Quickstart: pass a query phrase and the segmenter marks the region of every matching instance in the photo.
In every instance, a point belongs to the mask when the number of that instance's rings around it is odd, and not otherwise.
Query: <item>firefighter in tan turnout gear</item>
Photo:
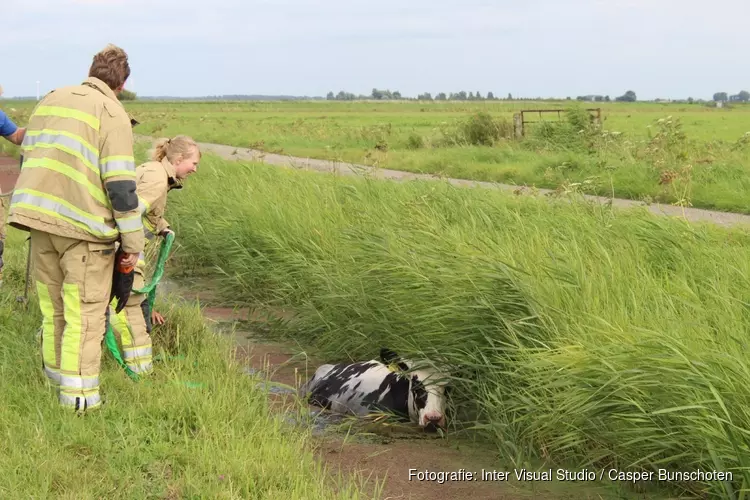
[[[31,251],[40,308],[42,313],[42,355],[45,374],[59,387],[59,404],[81,411],[98,407],[101,403],[99,388],[102,341],[105,330],[105,313],[110,300],[117,241],[125,254],[124,265],[134,266],[144,246],[144,235],[137,195],[131,120],[117,97],[130,74],[127,53],[110,44],[93,58],[88,77],[82,84],[60,88],[49,93],[38,103],[29,120],[23,144],[24,162],[11,199],[8,224],[31,233]]]
[[[173,189],[181,189],[183,180],[196,171],[201,155],[198,145],[190,137],[177,136],[171,139],[160,139],[155,146],[152,160],[137,167],[137,192],[143,213],[142,221],[146,238],[154,242],[154,236],[164,236],[171,231],[170,226],[164,217],[168,192]],[[151,328],[153,322],[164,323],[160,314],[148,310],[148,297],[144,294],[132,293],[125,307],[119,314],[115,314],[113,301],[108,311],[108,318],[112,323],[113,331],[121,344],[123,360],[130,369],[137,374],[142,375],[152,371],[152,357]],[[135,268],[133,289],[142,289],[145,285],[145,259],[141,253]]]

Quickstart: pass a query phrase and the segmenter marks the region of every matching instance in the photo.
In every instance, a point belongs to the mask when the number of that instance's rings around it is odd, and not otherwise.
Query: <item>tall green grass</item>
[[[55,392],[48,387],[40,366],[36,331],[41,323],[36,297],[32,294],[28,311],[14,301],[23,292],[26,246],[18,231],[10,229],[5,252],[6,266],[0,304],[0,435],[0,498],[251,498],[296,499],[363,498],[361,481],[329,473],[313,458],[308,434],[289,427],[269,409],[268,396],[231,360],[229,343],[205,327],[198,307],[160,298],[158,308],[167,318],[168,324],[153,331],[156,351],[167,357],[156,363],[153,377],[134,385],[106,352],[103,356],[102,389],[106,402],[104,408],[80,418],[58,407]]]
[[[643,211],[614,211],[602,206],[518,197],[488,190],[457,188],[439,182],[388,183],[285,170],[258,164],[226,162],[205,154],[198,172],[182,192],[170,194],[168,217],[177,231],[179,269],[192,276],[208,273],[223,280],[226,299],[253,305],[291,305],[298,317],[278,325],[277,331],[315,349],[327,360],[371,358],[383,344],[412,356],[424,355],[452,369],[458,388],[454,393],[461,425],[478,424],[504,456],[520,461],[540,456],[583,466],[628,469],[707,470],[734,471],[734,482],[673,484],[677,489],[729,499],[748,484],[750,409],[749,368],[746,356],[750,314],[750,237],[743,231],[691,225],[683,221],[655,217]]]

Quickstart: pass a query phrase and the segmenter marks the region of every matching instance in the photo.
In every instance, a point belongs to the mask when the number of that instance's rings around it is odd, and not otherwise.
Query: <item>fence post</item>
[[[516,113],[513,115],[514,127],[515,136],[518,140],[519,139],[523,136],[524,133],[523,128],[523,124],[520,113]]]

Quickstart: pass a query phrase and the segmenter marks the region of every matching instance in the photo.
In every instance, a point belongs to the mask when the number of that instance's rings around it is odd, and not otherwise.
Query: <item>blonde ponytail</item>
[[[159,138],[155,144],[152,156],[153,161],[161,161],[166,157],[170,163],[174,163],[180,157],[185,158],[189,156],[194,148],[198,151],[200,157],[202,155],[196,142],[190,137],[183,135],[179,135],[172,138]]]

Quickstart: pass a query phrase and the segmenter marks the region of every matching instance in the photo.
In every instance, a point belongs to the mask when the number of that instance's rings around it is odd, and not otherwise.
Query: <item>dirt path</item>
[[[445,178],[427,174],[420,174],[341,162],[297,157],[268,153],[258,150],[211,143],[198,143],[203,151],[208,151],[230,160],[258,161],[277,166],[326,172],[333,172],[344,175],[365,175],[375,178],[401,181],[410,180],[444,180],[456,186],[498,189],[520,193],[532,194],[532,190],[518,186],[496,183]],[[648,205],[642,202],[632,200],[586,195],[587,199],[601,203],[611,203],[618,208],[626,208],[647,206],[650,212],[663,216],[683,217],[692,222],[706,221],[725,226],[750,224],[750,215],[694,208],[684,208],[672,205],[652,204]],[[556,191],[548,189],[535,189],[539,195],[551,195]],[[151,142],[152,138],[145,136],[136,136],[139,141]]]
[[[9,196],[10,191],[12,190],[19,174],[19,165],[18,160],[0,154],[0,194]]]

